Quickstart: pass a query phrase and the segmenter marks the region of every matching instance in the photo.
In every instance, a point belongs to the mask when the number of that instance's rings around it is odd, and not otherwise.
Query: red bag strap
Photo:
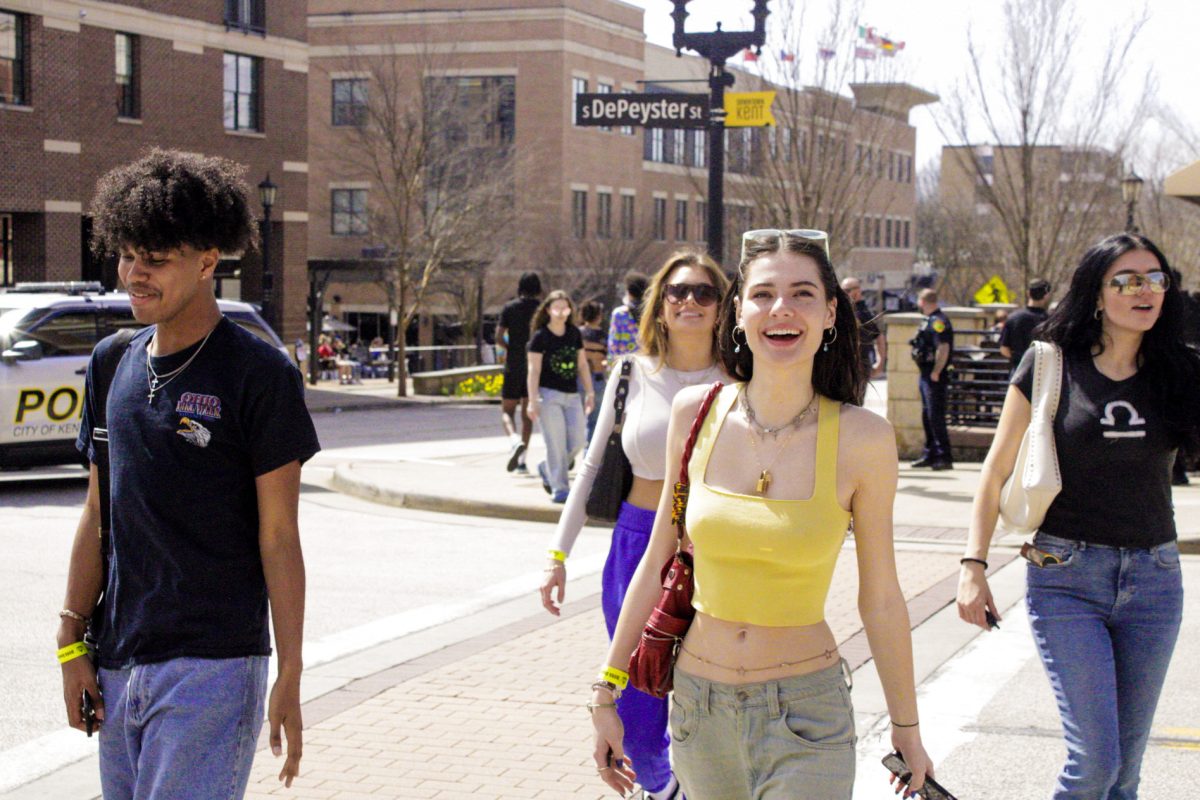
[[[688,497],[690,489],[689,463],[698,434],[715,399],[724,385],[719,381],[711,385],[699,407],[695,418],[691,426],[682,454],[679,480],[674,484],[673,495],[672,522],[677,528],[677,538],[680,543],[686,535],[686,529],[684,523]]]

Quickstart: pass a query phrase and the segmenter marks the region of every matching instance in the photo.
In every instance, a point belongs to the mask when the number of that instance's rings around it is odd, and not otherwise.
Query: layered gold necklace
[[[747,430],[760,472],[754,489],[759,496],[765,496],[773,480],[770,470],[794,435],[800,424],[815,406],[817,397],[815,391],[809,403],[791,421],[775,428],[770,428],[759,423],[750,404],[747,393],[744,388],[739,397],[741,408],[749,423]],[[788,434],[779,445],[769,463],[764,466],[759,450],[759,436],[770,435],[774,440],[783,430],[788,430]]]

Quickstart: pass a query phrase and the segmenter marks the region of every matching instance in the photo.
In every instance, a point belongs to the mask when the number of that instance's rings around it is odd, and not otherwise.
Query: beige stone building
[[[616,283],[628,268],[652,272],[668,252],[680,246],[704,247],[707,182],[705,133],[691,130],[580,127],[573,123],[573,97],[580,92],[707,91],[705,83],[679,83],[706,76],[706,62],[645,42],[643,10],[615,0],[475,0],[468,4],[436,0],[362,0],[350,11],[341,0],[309,0],[309,249],[314,275],[332,275],[324,307],[357,328],[352,337],[386,335],[388,299],[379,282],[338,282],[356,273],[368,279],[387,261],[377,211],[393,197],[356,158],[356,127],[388,91],[386,75],[409,72],[409,93],[430,92],[430,80],[455,83],[457,90],[493,105],[468,132],[512,153],[511,213],[504,218],[514,243],[489,259],[481,306],[490,315],[513,294],[520,271],[538,269],[548,288],[560,286],[616,299]],[[775,107],[777,127],[726,130],[726,267],[734,266],[741,230],[785,224],[829,229],[839,269],[882,283],[889,275],[902,281],[911,270],[916,240],[914,174],[915,130],[908,122],[908,110],[937,97],[902,83],[853,85],[853,98],[809,89],[781,93]],[[766,88],[758,77],[734,68],[737,92]],[[434,296],[430,310],[450,318],[463,313],[462,305]],[[433,343],[432,314],[425,314],[419,343]]]

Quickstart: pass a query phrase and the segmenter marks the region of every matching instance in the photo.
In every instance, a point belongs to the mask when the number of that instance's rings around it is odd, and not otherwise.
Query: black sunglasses
[[[721,295],[718,289],[710,284],[678,283],[664,285],[664,297],[675,306],[684,303],[690,295],[699,306],[705,307],[713,305],[720,300]]]

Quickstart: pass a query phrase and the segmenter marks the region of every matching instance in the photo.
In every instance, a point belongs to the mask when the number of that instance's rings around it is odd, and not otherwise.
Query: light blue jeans
[[[98,676],[106,713],[99,737],[101,783],[104,800],[238,800],[244,796],[263,719],[268,675],[267,656],[225,659],[180,658],[118,670],[101,669]]]
[[[688,800],[850,800],[855,776],[855,724],[845,661],[817,671],[779,680],[747,684],[728,684],[709,681],[675,669],[670,714],[671,747],[675,772]]]
[[[548,477],[552,493],[566,492],[569,488],[568,477],[569,461],[584,447],[586,431],[582,400],[579,394],[574,392],[563,392],[543,387],[539,391],[541,410],[540,418],[545,446]]]
[[[1027,564],[1027,605],[1034,638],[1058,703],[1067,749],[1067,759],[1057,779],[1053,800],[1134,800],[1137,796],[1140,768],[1156,707],[1181,624],[1183,595],[1178,546],[1174,541],[1148,549],[1116,548],[1073,541],[1038,532],[1034,541],[1038,548],[1059,557],[1063,563],[1044,567]]]

